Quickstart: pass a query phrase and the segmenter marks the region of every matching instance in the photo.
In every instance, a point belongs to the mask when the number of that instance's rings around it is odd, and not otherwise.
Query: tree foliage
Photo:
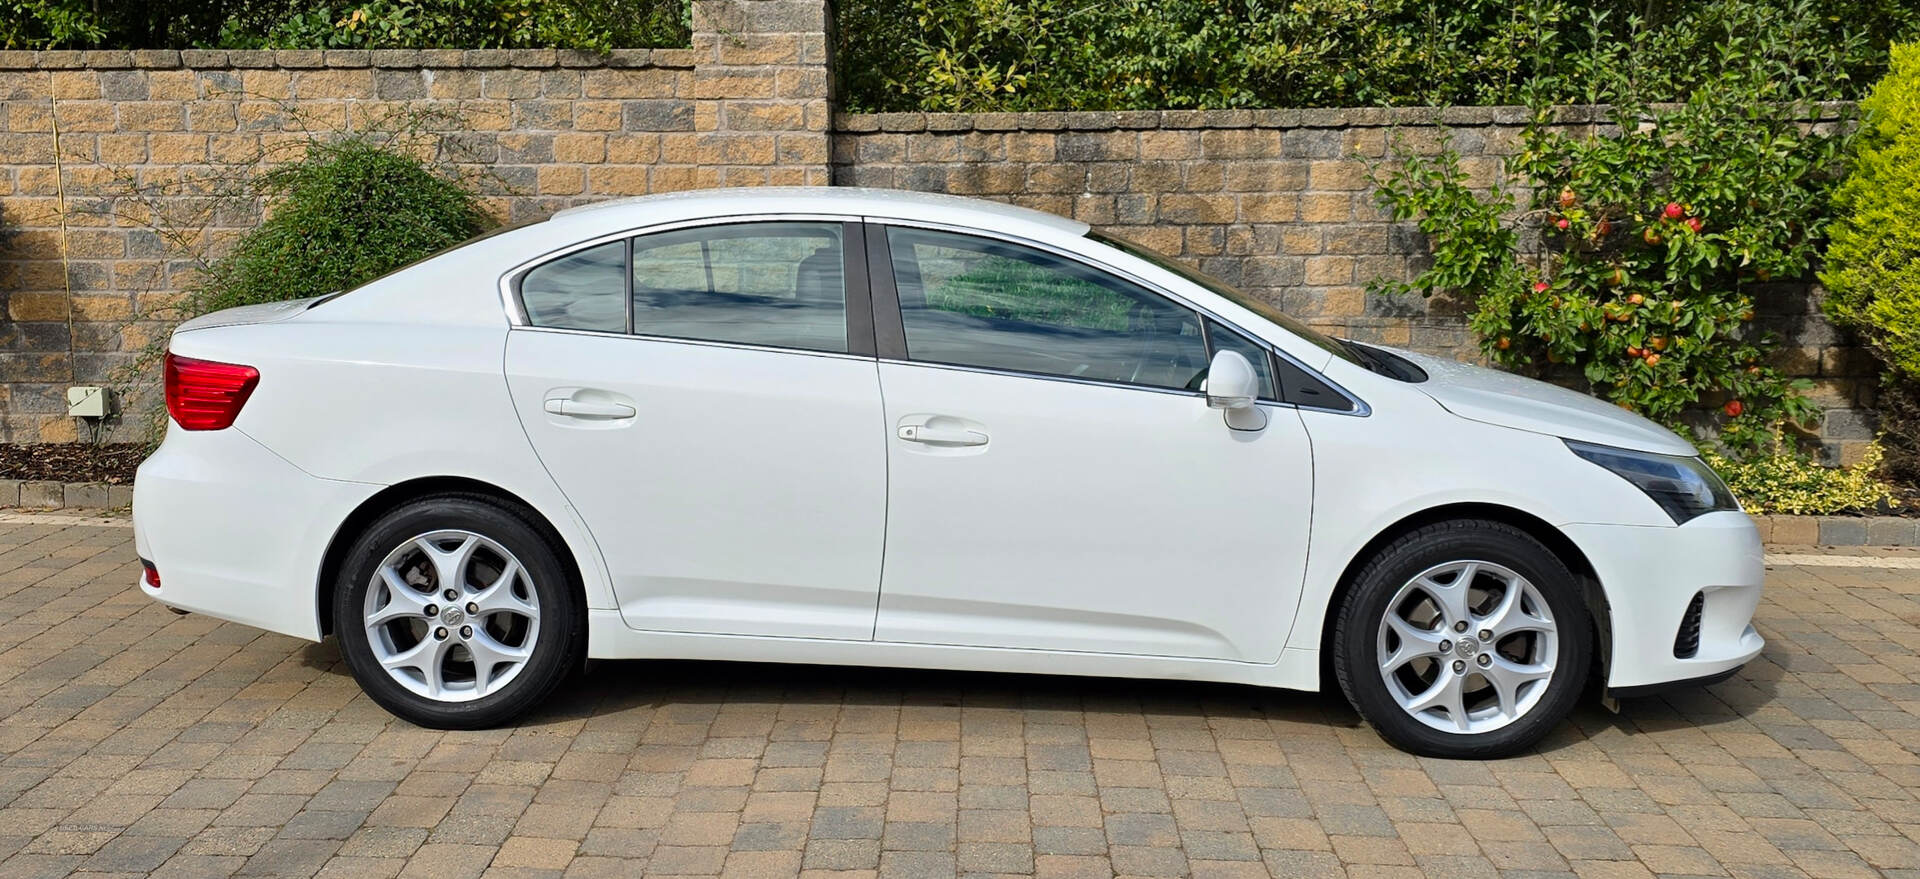
[[[1851,96],[1845,84],[1870,78],[1884,66],[1888,41],[1920,31],[1920,12],[1909,0],[1592,0],[1288,0],[844,0],[836,5],[839,68],[849,106],[857,110],[979,111],[1504,104],[1536,99],[1565,103],[1600,103],[1629,93],[1648,101],[1677,100],[1718,76],[1718,47],[1727,39],[1777,38],[1846,46],[1835,95]],[[1745,33],[1760,14],[1778,34]]]
[[[685,0],[305,0],[0,0],[0,44],[7,48],[561,48],[603,51],[615,48],[686,45],[690,4]]]

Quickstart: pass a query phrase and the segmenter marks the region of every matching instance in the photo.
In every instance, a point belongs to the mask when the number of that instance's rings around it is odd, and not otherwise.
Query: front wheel
[[[559,547],[528,522],[524,513],[480,496],[450,495],[420,499],[395,509],[372,524],[350,549],[334,592],[334,620],[346,664],[369,696],[393,714],[421,726],[445,729],[484,728],[511,720],[544,699],[579,662],[584,640],[582,613],[571,578],[558,560]]]
[[[1357,711],[1389,742],[1409,752],[1435,757],[1486,758],[1509,755],[1534,745],[1568,715],[1585,685],[1592,654],[1592,626],[1577,581],[1557,556],[1525,532],[1501,522],[1466,520],[1429,525],[1393,541],[1362,569],[1347,593],[1336,623],[1334,665],[1341,687]]]

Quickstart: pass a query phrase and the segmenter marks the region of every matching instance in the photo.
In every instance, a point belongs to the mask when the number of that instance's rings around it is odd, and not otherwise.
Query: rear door
[[[660,631],[853,639],[871,638],[884,536],[885,448],[859,224],[820,218],[701,225],[613,240],[565,254],[527,270],[514,283],[526,320],[509,333],[505,369],[516,409],[542,461],[593,533],[611,571],[623,618],[633,628]]]

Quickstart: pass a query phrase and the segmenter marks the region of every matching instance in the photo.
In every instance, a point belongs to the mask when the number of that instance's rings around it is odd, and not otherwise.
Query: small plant
[[[1719,473],[1748,512],[1805,515],[1884,512],[1896,506],[1890,487],[1876,476],[1883,450],[1875,443],[1855,465],[1841,468],[1827,467],[1807,456],[1791,450],[1779,450],[1732,459],[1710,449],[1704,451],[1705,459]]]
[[[390,146],[362,139],[313,144],[303,160],[267,171],[259,180],[258,191],[271,207],[267,220],[238,240],[230,253],[213,262],[186,302],[193,315],[242,305],[319,295],[352,287],[476,235],[493,224],[475,195],[418,159]]]
[[[1811,62],[1797,42],[1756,44],[1730,33],[1743,55],[1717,58],[1722,75],[1693,90],[1683,105],[1661,107],[1632,99],[1631,82],[1612,89],[1621,96],[1605,126],[1576,127],[1559,124],[1552,107],[1538,105],[1502,180],[1486,193],[1472,188],[1453,151],[1376,171],[1377,196],[1397,220],[1416,220],[1429,238],[1434,262],[1411,282],[1377,281],[1378,294],[1447,292],[1471,303],[1470,324],[1490,360],[1514,370],[1581,383],[1597,395],[1685,432],[1694,413],[1709,409],[1720,440],[1732,448],[1756,452],[1770,445],[1784,425],[1807,423],[1816,411],[1768,360],[1772,341],[1754,326],[1756,303],[1770,281],[1808,278],[1824,234],[1827,197],[1847,135],[1834,132],[1813,97],[1832,83],[1813,85],[1793,73]]]

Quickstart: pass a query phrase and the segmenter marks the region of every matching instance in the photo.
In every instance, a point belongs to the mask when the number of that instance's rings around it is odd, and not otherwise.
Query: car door
[[[1304,568],[1313,491],[1311,449],[1296,409],[1272,401],[1272,361],[1262,346],[1155,291],[1074,258],[1015,242],[937,229],[868,225],[890,463],[887,538],[876,638],[886,641],[1273,662],[1288,635]],[[1210,351],[1223,346],[1251,354],[1266,386],[1263,429],[1233,430],[1200,392]]]
[[[506,371],[512,399],[536,452],[594,535],[610,571],[624,620],[644,630],[869,640],[872,634],[884,531],[885,449],[861,243],[856,222],[793,220],[700,225],[608,241],[542,262],[511,280],[525,320],[508,334]]]

